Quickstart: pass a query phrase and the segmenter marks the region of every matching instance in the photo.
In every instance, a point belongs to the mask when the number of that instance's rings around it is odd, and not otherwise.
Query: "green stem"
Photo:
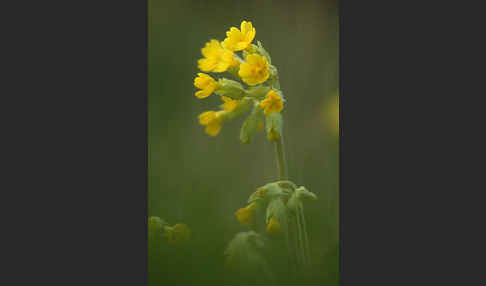
[[[283,148],[283,137],[281,134],[280,137],[276,142],[275,140],[275,146],[277,161],[277,165],[279,176],[279,180],[288,180],[285,156]]]

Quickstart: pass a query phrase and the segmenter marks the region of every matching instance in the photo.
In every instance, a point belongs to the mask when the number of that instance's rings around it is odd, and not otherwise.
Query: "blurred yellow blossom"
[[[273,217],[272,217],[268,223],[266,229],[267,232],[273,234],[278,234],[280,231],[280,224],[278,220]]]
[[[274,90],[270,90],[267,94],[265,99],[260,102],[260,106],[265,109],[264,110],[264,114],[267,115],[271,114],[275,112],[281,112],[283,108],[283,103],[281,97]]]
[[[202,90],[200,90],[195,93],[195,96],[201,99],[205,98],[211,95],[214,90],[219,86],[217,82],[210,76],[206,74],[202,73],[198,73],[198,77],[195,78],[194,82],[194,86]]]
[[[235,59],[233,52],[229,50],[222,47],[219,41],[213,39],[210,42],[206,43],[204,48],[202,48],[201,52],[204,58],[198,60],[198,66],[202,71],[207,72],[222,72],[226,71],[230,66],[236,66],[240,63]]]
[[[248,207],[238,209],[235,213],[236,216],[238,221],[242,224],[250,226],[253,224],[254,217],[256,209],[256,203],[252,203],[247,206]]]
[[[247,55],[245,59],[247,61],[240,64],[240,68],[238,74],[247,85],[253,86],[265,82],[268,78],[270,74],[269,71],[269,66],[268,62],[266,58],[257,54],[251,54]]]
[[[220,131],[222,124],[224,114],[226,114],[226,111],[206,111],[199,115],[199,123],[206,126],[205,132],[210,135],[212,136],[216,136]]]
[[[241,30],[232,26],[229,31],[226,32],[227,38],[222,42],[222,46],[232,51],[240,51],[245,49],[249,47],[254,38],[256,34],[256,31],[251,22],[243,21],[240,26]]]
[[[166,225],[165,229],[167,234],[168,242],[170,244],[179,244],[187,242],[190,238],[191,236],[191,232],[188,226],[184,224],[177,224],[172,227]]]

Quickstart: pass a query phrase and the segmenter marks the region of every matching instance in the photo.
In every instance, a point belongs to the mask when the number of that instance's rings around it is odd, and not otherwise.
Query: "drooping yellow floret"
[[[250,54],[245,57],[246,62],[240,64],[240,68],[238,74],[247,85],[253,86],[265,82],[268,78],[270,74],[269,71],[269,66],[268,62],[266,58],[257,54]]]
[[[280,224],[278,220],[273,217],[272,217],[268,223],[266,229],[267,232],[273,234],[278,234],[280,231]]]
[[[231,112],[235,109],[238,104],[239,101],[225,96],[221,96],[221,98],[224,102],[223,107],[227,112]]]
[[[257,129],[258,131],[262,131],[264,127],[264,123],[263,120],[261,120],[258,122]]]
[[[209,42],[205,44],[205,46],[201,51],[204,58],[198,60],[198,66],[202,71],[207,72],[223,72],[227,70],[231,66],[235,66],[240,63],[236,60],[232,51],[222,47],[219,41],[213,39]]]
[[[270,90],[267,94],[265,99],[260,102],[260,106],[265,109],[264,110],[264,115],[268,115],[275,112],[281,112],[283,108],[283,104],[282,99],[274,90]]]
[[[242,224],[250,226],[253,224],[254,217],[256,209],[256,203],[252,203],[247,206],[248,207],[238,209],[235,213],[236,216],[238,221]]]
[[[227,37],[222,43],[223,47],[232,51],[240,51],[248,48],[255,37],[256,31],[251,22],[243,21],[240,26],[240,29],[233,27],[231,27],[229,31],[226,32]]]
[[[273,130],[271,130],[267,135],[268,140],[271,141],[278,141],[280,138],[280,134],[276,132]]]
[[[201,99],[210,96],[214,90],[218,87],[218,83],[210,76],[206,74],[202,73],[198,73],[198,78],[197,76],[194,80],[194,86],[202,90],[200,90],[195,93],[195,96]]]
[[[184,224],[177,224],[173,226],[172,227],[168,226],[165,227],[169,244],[179,244],[187,242],[189,240],[191,236],[191,232],[188,226]]]
[[[216,136],[220,131],[222,124],[224,118],[223,117],[226,112],[227,111],[206,111],[199,115],[199,123],[202,125],[206,126],[205,131],[208,134],[212,136]]]

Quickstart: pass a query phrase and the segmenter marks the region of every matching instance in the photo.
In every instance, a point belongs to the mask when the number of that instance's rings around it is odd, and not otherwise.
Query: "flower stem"
[[[280,138],[276,141],[275,142],[275,146],[277,161],[277,165],[279,177],[279,180],[286,180],[288,179],[286,163],[285,158],[283,143],[283,135],[280,135]]]

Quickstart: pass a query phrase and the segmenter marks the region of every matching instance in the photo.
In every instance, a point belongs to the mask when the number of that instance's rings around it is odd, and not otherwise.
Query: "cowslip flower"
[[[210,76],[206,74],[202,73],[198,73],[198,78],[197,76],[194,80],[194,86],[202,90],[200,90],[195,93],[195,96],[201,99],[205,98],[211,95],[215,89],[219,87],[219,84]]]
[[[202,125],[206,126],[205,131],[208,134],[212,136],[216,136],[220,131],[222,125],[223,119],[223,117],[226,112],[227,111],[206,111],[199,115],[199,123]]]
[[[238,209],[235,213],[236,216],[238,221],[242,224],[250,226],[253,224],[256,208],[256,203],[252,203],[247,206],[248,207]]]
[[[269,233],[274,234],[278,234],[280,231],[280,224],[278,220],[273,217],[272,217],[268,223],[266,227],[266,231]]]
[[[245,57],[246,62],[240,64],[240,66],[238,74],[247,85],[253,86],[265,82],[268,78],[270,74],[269,71],[269,66],[268,62],[266,58],[257,54],[250,54]]]
[[[206,46],[200,50],[204,58],[198,60],[198,66],[202,71],[207,72],[222,72],[226,71],[230,66],[236,66],[240,63],[235,59],[233,52],[229,50],[222,47],[219,41],[213,39],[209,42],[204,45]]]
[[[283,103],[281,97],[274,90],[270,90],[267,94],[265,99],[260,102],[260,106],[265,109],[264,110],[264,114],[267,115],[271,114],[275,112],[281,112],[283,108]]]
[[[167,233],[168,244],[178,244],[187,242],[190,238],[191,234],[191,232],[188,226],[184,224],[177,224],[172,227],[168,226],[164,227]]]
[[[240,51],[248,48],[255,37],[256,31],[251,22],[243,21],[240,26],[241,30],[232,26],[229,31],[226,32],[227,38],[222,42],[222,46],[232,51]]]
[[[224,102],[223,105],[224,110],[225,110],[228,112],[232,112],[237,106],[239,102],[239,101],[225,96],[221,96],[221,98],[223,101]]]

